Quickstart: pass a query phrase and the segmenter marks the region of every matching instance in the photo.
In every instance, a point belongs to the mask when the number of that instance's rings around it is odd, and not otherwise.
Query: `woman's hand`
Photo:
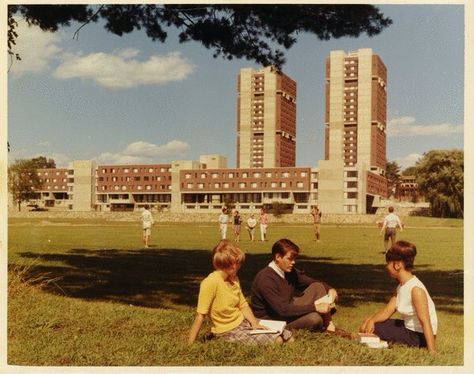
[[[372,319],[371,318],[367,318],[361,326],[360,325],[359,331],[365,333],[373,333],[374,331],[374,323]]]

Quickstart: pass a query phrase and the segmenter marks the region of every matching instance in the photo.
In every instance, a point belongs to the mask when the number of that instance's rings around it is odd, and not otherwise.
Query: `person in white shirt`
[[[249,237],[252,242],[254,241],[255,229],[257,224],[257,220],[255,218],[254,214],[251,214],[249,218],[247,220],[247,230],[249,234]]]
[[[384,308],[365,320],[358,330],[364,333],[373,333],[386,341],[400,343],[417,347],[426,347],[430,353],[435,351],[435,345],[438,323],[435,306],[424,284],[412,273],[414,260],[416,253],[416,245],[405,241],[397,241],[386,253],[387,270],[390,276],[399,282],[395,295],[391,297],[388,303]],[[389,318],[396,312],[400,313],[401,319],[393,319]]]
[[[389,244],[389,239],[391,242],[392,247],[396,241],[396,231],[398,226],[402,232],[403,231],[403,227],[401,222],[398,216],[394,212],[394,207],[390,206],[388,209],[389,213],[384,219],[380,234],[384,234],[384,244],[385,254],[390,247]]]
[[[145,248],[148,248],[149,244],[149,238],[151,234],[151,228],[154,223],[154,220],[152,215],[150,211],[149,210],[149,206],[145,205],[141,216],[143,231],[143,241]]]
[[[220,236],[221,236],[221,240],[222,240],[226,239],[227,227],[227,226],[229,219],[227,212],[227,208],[225,206],[222,210],[222,213],[220,214],[218,219]]]

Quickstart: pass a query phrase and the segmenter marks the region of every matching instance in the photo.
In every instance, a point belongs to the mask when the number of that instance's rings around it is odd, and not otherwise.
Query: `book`
[[[332,297],[330,297],[327,293],[326,295],[316,300],[314,303],[316,305],[323,303],[325,303],[329,304],[331,309],[335,308],[335,303]]]
[[[387,341],[380,340],[379,342],[365,343],[369,348],[388,348],[388,344]]]
[[[250,334],[268,334],[281,333],[284,329],[285,328],[287,323],[284,321],[272,320],[268,320],[262,319],[258,322],[262,325],[268,328],[269,329],[254,329],[250,331]]]
[[[358,341],[362,343],[378,343],[381,341],[379,337],[377,335],[369,333],[363,333],[359,332],[358,334],[357,332],[358,337]]]

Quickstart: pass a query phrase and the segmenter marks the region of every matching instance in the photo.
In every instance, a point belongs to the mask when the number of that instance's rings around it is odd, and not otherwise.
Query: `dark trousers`
[[[314,331],[322,331],[330,320],[330,315],[329,313],[323,316],[315,311],[289,321],[287,327],[289,329],[308,329]],[[294,298],[293,301],[295,305],[306,305],[311,303],[327,294],[325,287],[320,282],[316,282],[309,285],[304,291],[302,295]],[[325,323],[328,317],[329,317],[329,320]]]
[[[422,333],[413,331],[406,328],[404,324],[403,320],[397,319],[389,319],[383,322],[379,322],[375,323],[375,329],[374,333],[378,336],[383,340],[391,342],[395,342],[417,347],[426,347],[426,341],[424,336]]]

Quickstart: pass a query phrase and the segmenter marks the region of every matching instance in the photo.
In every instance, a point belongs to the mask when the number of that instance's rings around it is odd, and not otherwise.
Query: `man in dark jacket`
[[[251,293],[251,307],[256,317],[262,319],[284,320],[288,323],[287,328],[292,329],[308,329],[314,331],[334,331],[335,327],[331,320],[331,311],[334,311],[334,304],[338,296],[336,290],[324,282],[313,279],[294,267],[296,257],[299,252],[299,247],[288,239],[281,239],[272,246],[273,261],[266,267],[258,272],[252,284]]]

